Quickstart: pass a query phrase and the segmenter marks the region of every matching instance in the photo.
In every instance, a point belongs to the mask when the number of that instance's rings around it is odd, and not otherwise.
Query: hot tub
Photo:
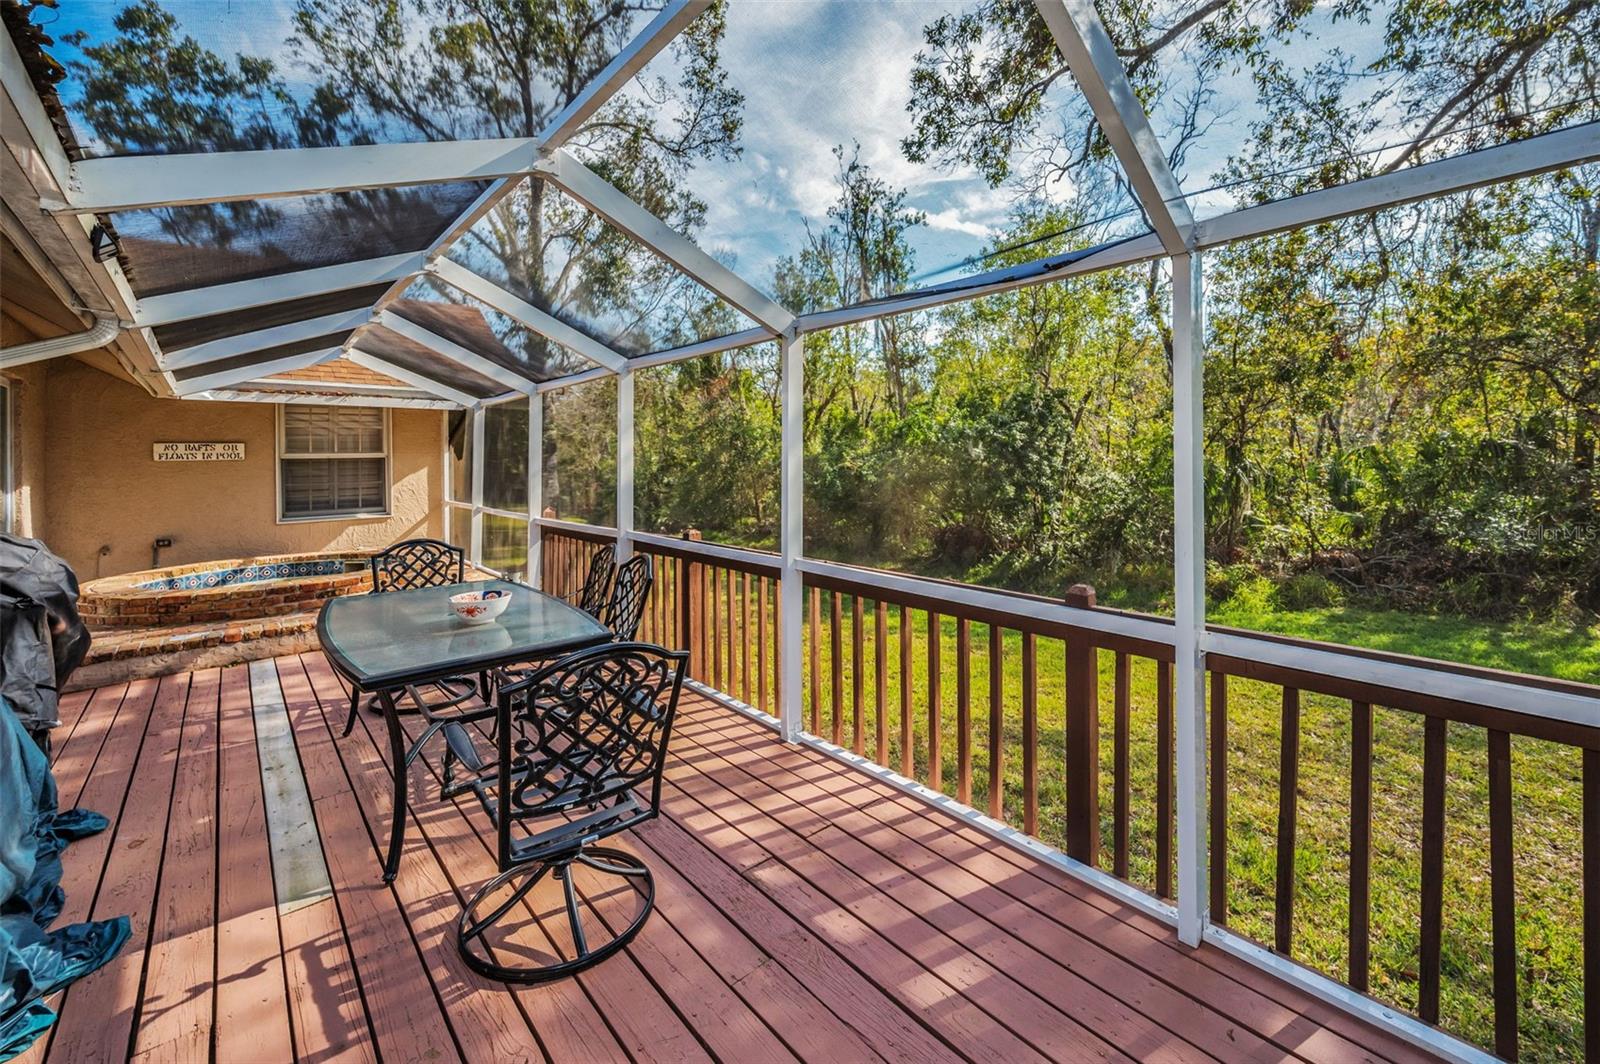
[[[94,627],[161,627],[263,618],[313,611],[329,598],[368,591],[371,586],[369,556],[361,553],[314,553],[222,560],[130,573],[89,582],[82,588],[79,607],[85,622]]]

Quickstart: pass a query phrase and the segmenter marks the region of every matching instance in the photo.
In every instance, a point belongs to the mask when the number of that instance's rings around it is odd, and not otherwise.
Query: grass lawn
[[[1521,738],[1513,740],[1520,1027],[1525,1060],[1575,1059],[1582,1053],[1580,852],[1580,754],[1572,749]],[[1219,623],[1590,681],[1600,680],[1600,635],[1593,626],[1504,625],[1339,607],[1288,613],[1232,604],[1212,614]],[[1414,714],[1379,708],[1374,725],[1371,987],[1373,995],[1409,1011],[1416,1010],[1419,926],[1422,720]],[[1339,979],[1347,978],[1347,936],[1350,726],[1348,703],[1310,693],[1303,696],[1293,956]],[[1449,730],[1442,1006],[1443,1027],[1480,1045],[1493,1042],[1485,731],[1452,724]],[[1229,926],[1260,941],[1272,940],[1281,689],[1231,678],[1229,708]],[[1153,891],[1155,834],[1155,663],[1132,660],[1130,880]],[[1060,641],[1040,639],[1038,647],[1040,837],[1061,846],[1064,806],[1064,649]],[[1002,644],[1005,816],[1022,825],[1020,634],[1006,631]],[[972,802],[984,809],[988,792],[989,662],[987,625],[971,625]],[[957,622],[943,618],[941,636],[943,790],[956,794]],[[928,629],[924,612],[909,611],[914,650],[911,676],[916,777],[927,781]],[[1111,867],[1113,654],[1100,653],[1102,864]],[[888,765],[899,768],[899,609],[890,607],[886,632]],[[870,757],[876,748],[874,603],[865,602],[862,692],[865,749]],[[854,741],[851,603],[842,606],[843,740]],[[821,735],[832,735],[829,608],[823,599]],[[744,687],[725,663],[721,688],[739,695]],[[813,706],[808,647],[804,720],[809,728]]]

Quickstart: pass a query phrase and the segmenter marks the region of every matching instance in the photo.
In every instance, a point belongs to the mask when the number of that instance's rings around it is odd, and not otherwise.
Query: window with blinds
[[[312,518],[385,515],[388,511],[388,418],[386,409],[302,405],[279,406],[280,517],[286,520]]]

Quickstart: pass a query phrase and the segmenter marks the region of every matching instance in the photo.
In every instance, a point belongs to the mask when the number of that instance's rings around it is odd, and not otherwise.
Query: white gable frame
[[[794,315],[607,182],[566,151],[559,150],[539,169],[549,178],[580,203],[675,266],[679,270],[773,332],[782,333],[793,325]]]

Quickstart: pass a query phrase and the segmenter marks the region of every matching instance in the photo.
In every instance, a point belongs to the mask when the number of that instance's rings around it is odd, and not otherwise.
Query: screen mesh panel
[[[417,325],[521,375],[541,382],[592,367],[587,359],[525,327],[512,318],[429,276],[420,278],[388,309]]]
[[[526,514],[528,509],[529,402],[524,399],[511,402],[501,403],[484,409],[486,461],[484,472],[484,503],[492,507]]]
[[[37,19],[55,40],[49,52],[66,70],[58,89],[79,142],[92,155],[152,154],[536,135],[655,14],[649,6],[594,0],[572,4],[349,3],[345,0],[170,0],[146,6],[127,0],[70,0]],[[438,47],[445,34],[452,47]]]
[[[363,333],[351,347],[478,398],[485,398],[508,391],[505,386],[382,326],[376,326]]]
[[[389,287],[386,282],[375,285],[346,290],[214,315],[156,327],[153,332],[162,350],[175,350],[222,338],[314,318],[337,312],[373,306]]]
[[[604,221],[548,182],[530,178],[503,200],[449,250],[449,257],[568,325],[626,356],[640,355],[750,328],[755,323],[652,251]]]
[[[335,333],[282,344],[235,356],[172,371],[175,379],[183,381],[233,369],[262,364],[287,357],[340,347],[349,333]]]
[[[1417,8],[1391,0],[1375,0],[1355,8],[1336,4],[1292,6],[1265,26],[1243,8],[1221,5],[1157,51],[1134,75],[1150,108],[1153,131],[1174,158],[1174,171],[1195,215],[1206,218],[1242,206],[1295,195],[1600,119],[1600,98],[1594,83],[1592,42],[1600,39],[1600,10],[1589,4],[1564,8],[1495,3],[1485,19],[1464,5],[1437,5],[1420,18]],[[1144,41],[1163,40],[1169,29],[1197,13],[1186,0],[1159,0],[1123,36]]]
[[[1034,221],[1060,229],[1134,207],[1123,190],[1115,158],[1095,150],[1090,167],[1069,168],[1096,126],[1037,13],[1027,4],[925,0],[860,3],[794,0],[782,4],[730,3],[720,53],[726,59],[727,87],[743,96],[737,154],[708,151],[685,161],[682,183],[704,207],[702,223],[693,231],[698,244],[793,311],[828,309],[944,281],[999,265],[987,256],[1030,238]],[[682,53],[656,56],[626,91],[628,102],[680,125],[698,120],[680,101],[655,102],[653,85],[674,82],[689,71]],[[974,27],[989,27],[991,18],[1009,19],[1009,43],[1024,55],[1008,53],[987,29],[969,71],[946,62]],[[572,150],[621,187],[651,187],[648,162],[629,169],[580,143]],[[1025,118],[1001,132],[986,124],[997,116],[983,107],[1005,87],[1027,95]],[[1141,228],[1136,213],[1099,224],[1083,235],[1085,245]],[[977,69],[990,56],[999,64],[987,82]],[[695,212],[683,210],[678,218],[692,224]],[[923,82],[937,77],[938,91]]]
[[[322,195],[120,212],[111,215],[122,250],[131,264],[130,281],[137,295],[147,296],[422,250],[449,227],[482,191],[483,183],[465,182],[396,189],[378,189]]]

